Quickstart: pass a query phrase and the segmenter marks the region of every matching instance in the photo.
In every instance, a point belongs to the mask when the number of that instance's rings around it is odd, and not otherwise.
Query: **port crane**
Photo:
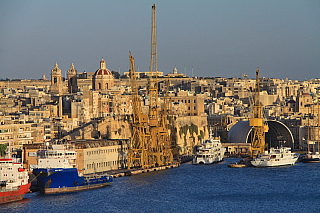
[[[148,119],[147,115],[141,113],[141,101],[139,96],[135,70],[134,59],[131,54],[129,51],[130,57],[129,55],[131,67],[130,72],[131,86],[132,110],[133,108],[132,125],[132,135],[128,152],[128,168],[134,167],[135,168],[139,167],[144,168],[148,168],[149,164],[149,157],[150,155],[148,147],[150,146],[150,136],[147,123]]]
[[[251,150],[251,157],[255,156],[260,153],[263,153],[265,148],[265,132],[268,132],[268,128],[269,129],[267,124],[264,120],[262,112],[262,105],[260,101],[260,94],[259,73],[259,68],[257,68],[256,75],[255,93],[254,95],[253,116],[249,121],[250,126],[254,128],[252,129]]]
[[[168,103],[165,99],[162,111],[158,101],[158,93],[157,52],[156,29],[156,9],[155,4],[152,7],[152,28],[151,51],[151,59],[150,74],[148,94],[150,99],[149,108],[149,114],[147,115],[141,113],[141,102],[138,90],[135,71],[134,60],[130,51],[130,61],[131,67],[130,74],[132,99],[133,113],[132,128],[133,126],[132,137],[130,143],[128,155],[128,167],[131,168],[138,168],[136,167],[148,168],[160,166],[169,165],[173,163],[173,156],[171,146],[171,140],[167,126],[168,123],[167,118],[167,107]]]

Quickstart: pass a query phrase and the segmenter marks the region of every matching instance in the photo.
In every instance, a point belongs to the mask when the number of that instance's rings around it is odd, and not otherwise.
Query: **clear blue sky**
[[[135,58],[135,64],[139,67],[139,71],[148,71],[150,66],[151,40],[151,4],[156,3],[157,26],[158,70],[167,73],[171,72],[176,65],[178,72],[184,73],[186,68],[187,75],[191,76],[192,66],[195,76],[226,77],[241,77],[242,72],[248,74],[249,78],[254,78],[256,67],[260,68],[260,76],[285,79],[300,80],[315,78],[320,78],[320,0],[270,0],[266,1],[258,0],[206,0],[198,1],[185,0],[163,1],[135,0],[93,1],[53,0],[30,1],[0,0],[0,78],[39,79],[44,73],[48,79],[56,61],[64,74],[73,62],[79,73],[84,71],[91,72],[97,70],[102,57],[106,60],[108,69],[118,71],[120,66],[121,73],[128,70],[129,62],[129,50]]]

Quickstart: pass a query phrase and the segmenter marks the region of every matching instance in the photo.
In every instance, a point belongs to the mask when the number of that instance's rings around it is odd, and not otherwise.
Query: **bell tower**
[[[77,80],[77,71],[74,67],[73,63],[72,63],[70,68],[67,73],[68,77],[68,92],[72,94],[72,93],[76,93],[78,91]]]
[[[61,94],[63,90],[62,86],[62,82],[61,69],[60,70],[56,61],[55,66],[51,71],[51,93],[57,94]]]

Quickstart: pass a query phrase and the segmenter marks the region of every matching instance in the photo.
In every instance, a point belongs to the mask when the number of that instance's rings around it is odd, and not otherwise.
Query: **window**
[[[35,152],[29,152],[29,157],[36,157],[37,155],[37,153]]]

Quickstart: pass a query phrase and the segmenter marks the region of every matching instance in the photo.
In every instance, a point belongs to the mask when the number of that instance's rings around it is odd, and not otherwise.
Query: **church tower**
[[[70,68],[67,73],[68,77],[68,92],[72,94],[73,93],[74,93],[78,92],[77,79],[77,71],[74,67],[73,63],[72,63]]]
[[[62,78],[61,73],[61,68],[60,70],[56,61],[54,69],[51,70],[51,93],[57,94],[61,94],[63,90]]]

